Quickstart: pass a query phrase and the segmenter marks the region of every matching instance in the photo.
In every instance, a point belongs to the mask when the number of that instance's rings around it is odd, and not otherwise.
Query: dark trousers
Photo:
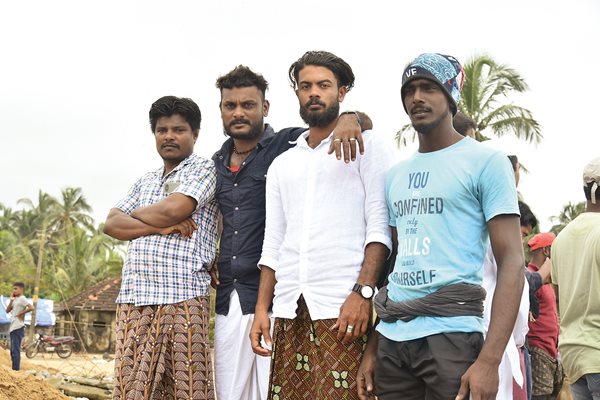
[[[532,385],[533,387],[532,373],[531,356],[529,351],[527,347],[525,345],[524,350],[525,372],[525,376],[527,388],[527,396],[528,400],[532,400]]]
[[[393,341],[379,335],[375,372],[375,386],[380,400],[390,400],[394,399],[411,400],[455,399],[459,389],[461,377],[477,358],[483,345],[483,337],[481,333],[442,333],[414,340],[402,342]]]
[[[20,370],[21,346],[22,340],[24,336],[25,328],[23,327],[10,332],[11,353],[12,367],[13,370]]]

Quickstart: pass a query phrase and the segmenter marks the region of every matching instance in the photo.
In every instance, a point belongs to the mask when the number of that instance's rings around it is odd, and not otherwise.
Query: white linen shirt
[[[391,241],[388,212],[385,197],[385,175],[391,164],[391,144],[385,143],[382,137],[370,131],[363,132],[365,155],[358,154],[355,162],[346,163],[327,153],[332,139],[331,135],[312,150],[307,143],[308,130],[298,138],[296,146],[276,158],[268,170],[266,188],[266,223],[262,254],[259,265],[274,269],[276,278],[273,317],[293,319],[296,315],[297,301],[303,294],[312,320],[337,318],[341,307],[357,280],[361,269],[366,245],[373,242],[382,243],[391,249]]]

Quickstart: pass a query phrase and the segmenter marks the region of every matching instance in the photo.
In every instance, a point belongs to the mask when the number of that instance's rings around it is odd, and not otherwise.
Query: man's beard
[[[311,105],[314,104],[326,105],[318,99],[313,99],[305,105],[300,107],[300,115],[303,120],[311,127],[324,127],[328,125],[332,122],[338,117],[339,111],[339,103],[336,99],[329,107],[326,107],[324,111],[312,111],[307,108]]]
[[[240,119],[232,121],[228,126],[223,126],[224,134],[232,138],[240,140],[245,140],[249,141],[254,140],[261,136],[264,130],[264,120],[262,117],[257,124],[252,124],[250,120],[244,119]],[[240,123],[244,123],[250,126],[250,130],[245,133],[232,133],[229,127]]]
[[[445,119],[445,115],[442,115],[437,119],[427,124],[416,125],[416,127],[413,123],[413,128],[420,134],[424,135],[428,134],[440,125],[441,122]]]

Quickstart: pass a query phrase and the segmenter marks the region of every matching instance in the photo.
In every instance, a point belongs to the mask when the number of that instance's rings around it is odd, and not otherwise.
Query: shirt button
[[[247,162],[242,162],[242,165],[245,165],[246,163]]]
[[[239,207],[235,207],[234,210],[237,210],[235,211],[239,210]]]
[[[233,186],[236,187],[239,185],[236,183],[235,182]]]
[[[234,260],[238,257],[234,255],[235,256],[232,256],[233,261]]]
[[[237,235],[238,233],[238,231],[234,231],[234,234]]]
[[[236,283],[237,281],[237,279],[234,279],[233,282]]]

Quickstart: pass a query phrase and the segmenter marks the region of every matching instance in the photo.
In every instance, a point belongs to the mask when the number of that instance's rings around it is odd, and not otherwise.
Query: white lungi
[[[254,354],[252,350],[249,335],[253,320],[254,314],[243,315],[237,293],[234,289],[230,298],[229,314],[225,316],[217,314],[215,322],[214,347],[215,385],[218,400],[267,400],[271,357],[264,357]],[[271,321],[271,329],[273,326],[273,321]]]

